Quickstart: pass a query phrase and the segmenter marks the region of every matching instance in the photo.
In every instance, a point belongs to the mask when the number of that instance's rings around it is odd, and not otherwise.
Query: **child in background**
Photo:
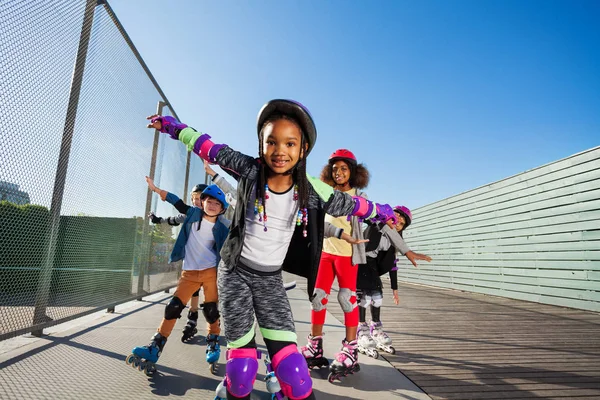
[[[206,359],[213,373],[220,354],[219,341],[220,329],[217,288],[217,266],[220,259],[220,251],[229,232],[228,226],[218,219],[228,206],[223,192],[215,185],[208,186],[201,194],[201,207],[182,205],[183,203],[176,195],[157,188],[151,179],[146,177],[150,190],[160,194],[162,200],[181,207],[179,211],[185,211],[186,217],[171,254],[169,262],[174,262],[183,259],[183,271],[173,298],[166,307],[164,317],[161,324],[149,345],[134,348],[131,355],[127,357],[126,362],[150,375],[156,371],[155,365],[177,320],[194,292],[203,287],[205,299],[203,313],[208,324]]]
[[[391,339],[383,330],[380,315],[380,309],[383,299],[383,286],[380,276],[389,272],[394,303],[399,305],[396,260],[397,251],[406,256],[416,268],[417,265],[414,260],[432,261],[430,257],[412,252],[403,240],[399,241],[389,240],[395,237],[389,233],[393,230],[403,237],[402,233],[410,224],[412,220],[412,215],[409,209],[403,206],[395,206],[394,211],[397,217],[397,224],[370,224],[364,233],[369,242],[365,245],[367,262],[358,266],[357,291],[360,323],[358,333],[359,351],[376,358],[378,354],[374,347],[394,355],[395,351],[391,344]],[[369,326],[366,322],[366,307],[370,307],[372,321]]]
[[[197,332],[197,325],[199,305],[199,294],[200,288],[197,291],[193,293],[190,302],[190,308],[188,312],[188,319],[186,325],[183,330],[181,340],[184,342],[193,337]],[[171,226],[177,226],[184,222],[186,217],[186,213],[181,213],[176,216],[171,216],[164,218],[155,215],[152,211],[148,216],[153,224],[161,224],[165,222]],[[205,184],[196,184],[190,193],[191,199],[191,203],[196,207],[201,207],[201,192],[209,186]],[[179,210],[180,206],[175,206]],[[219,218],[223,217],[221,214]]]

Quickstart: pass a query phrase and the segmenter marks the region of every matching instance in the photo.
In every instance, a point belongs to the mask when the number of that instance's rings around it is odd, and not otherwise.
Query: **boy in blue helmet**
[[[169,262],[183,260],[183,270],[173,297],[165,309],[164,317],[161,324],[149,345],[134,348],[131,355],[127,357],[127,363],[132,364],[149,375],[155,371],[155,365],[177,320],[194,292],[203,287],[205,300],[202,310],[208,325],[206,359],[214,374],[216,363],[220,356],[219,340],[220,330],[220,316],[217,304],[218,300],[217,289],[217,266],[220,260],[220,251],[229,232],[228,221],[223,222],[219,217],[228,207],[224,192],[215,185],[210,185],[203,190],[200,197],[201,202],[200,207],[185,205],[175,194],[157,188],[151,179],[147,177],[148,185],[152,191],[159,194],[162,200],[178,206],[179,210],[187,216],[173,248]]]
[[[232,203],[231,199],[236,197],[237,192],[235,188],[221,176],[219,175],[204,160],[204,168],[207,174],[211,176],[212,182],[218,186],[224,192],[227,203],[232,207],[228,207],[226,212],[218,217],[224,224],[229,225],[227,217],[227,213],[231,214],[235,205],[235,201]],[[183,328],[181,340],[185,342],[192,338],[197,332],[197,326],[199,306],[199,290],[193,293],[190,303],[186,326]],[[181,200],[173,206],[180,212],[180,214],[163,218],[158,216],[152,211],[148,216],[153,224],[160,224],[165,223],[171,226],[178,226],[185,221],[186,217],[185,212],[187,205]],[[192,189],[190,196],[191,204],[197,207],[201,207],[201,193],[209,186],[205,184],[197,184]],[[153,184],[149,177],[148,182]]]

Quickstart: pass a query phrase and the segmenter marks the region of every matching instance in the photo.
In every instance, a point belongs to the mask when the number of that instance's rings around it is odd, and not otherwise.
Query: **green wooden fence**
[[[399,266],[399,279],[405,281],[588,310],[600,311],[600,146],[572,156],[414,210],[414,224],[405,232],[405,238],[410,247],[417,251],[430,255],[434,260],[430,263],[422,263],[417,270],[402,257]]]

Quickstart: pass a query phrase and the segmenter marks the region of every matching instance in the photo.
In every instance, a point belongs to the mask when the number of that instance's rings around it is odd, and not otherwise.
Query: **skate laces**
[[[309,342],[307,348],[314,354],[320,354],[323,352],[322,345],[322,336],[309,336]]]
[[[368,336],[370,334],[370,330],[368,325],[364,324],[360,324],[362,325],[359,325],[357,336],[359,338],[364,336]]]
[[[218,349],[219,347],[219,335],[209,334],[206,339],[207,347],[207,351],[209,350],[213,351]]]
[[[345,359],[350,359],[353,364],[357,359],[357,349],[358,345],[356,340],[350,341],[343,340],[342,344],[342,348],[340,352],[336,355],[336,359],[340,362],[344,363]]]

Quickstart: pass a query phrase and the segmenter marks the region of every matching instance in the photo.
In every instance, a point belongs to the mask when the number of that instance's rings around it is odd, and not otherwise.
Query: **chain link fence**
[[[176,115],[172,108],[108,4],[98,0],[49,0],[41,2],[6,0],[0,2],[0,218],[0,340],[30,332],[41,334],[43,328],[174,286],[179,275],[180,265],[167,263],[178,230],[167,225],[150,225],[147,215],[150,210],[165,216],[176,213],[169,204],[161,202],[147,188],[144,176],[154,177],[156,182],[186,200],[190,160],[185,147],[145,127],[145,117],[157,111],[165,115]]]

